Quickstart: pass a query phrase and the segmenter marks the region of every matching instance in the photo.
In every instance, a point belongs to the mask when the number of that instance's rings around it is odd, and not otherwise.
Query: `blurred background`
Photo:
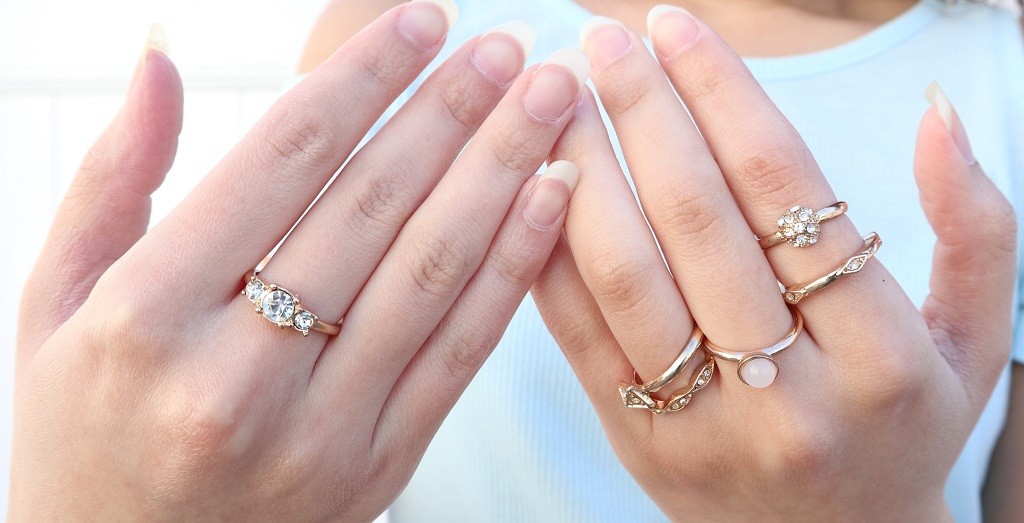
[[[0,272],[7,283],[0,305],[0,521],[5,518],[8,499],[15,334],[21,289],[40,248],[57,205],[85,152],[119,108],[134,66],[144,47],[151,25],[156,21],[164,28],[171,56],[181,72],[185,89],[185,115],[177,159],[165,182],[154,196],[154,221],[161,219],[249,128],[278,95],[295,66],[307,34],[327,0],[0,0],[0,176],[4,182],[0,194]]]

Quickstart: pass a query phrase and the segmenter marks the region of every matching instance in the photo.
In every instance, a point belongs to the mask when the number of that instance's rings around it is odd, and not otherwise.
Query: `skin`
[[[732,0],[728,2],[705,0],[690,0],[678,3],[703,19],[739,54],[745,56],[775,56],[811,52],[841,44],[858,37],[907,10],[913,5],[914,1],[870,0],[822,2],[794,1]],[[607,205],[609,199],[627,199],[628,193],[614,173],[604,179],[594,174],[608,168],[592,160],[584,169],[587,175],[574,197],[567,228],[570,246],[574,237],[583,245],[577,249],[589,255],[592,266],[604,271],[620,266],[615,253],[652,251],[650,241],[637,241],[645,235],[635,230],[606,231],[601,238],[580,238],[572,232],[596,228],[592,225],[599,216],[603,223],[636,223],[637,211],[620,211],[625,215],[608,218],[609,208],[618,212],[620,208]],[[983,498],[986,521],[1018,521],[1024,518],[1024,499],[1015,494],[1017,486],[1024,483],[1024,367],[1014,365],[1008,422],[993,456]],[[651,312],[650,305],[632,304],[640,290],[595,307],[595,317],[598,310],[629,308],[630,304],[639,309],[635,316],[641,317],[646,310],[653,317],[663,319],[646,323],[631,316],[621,320],[628,328],[620,326],[616,333],[625,345],[643,346],[646,336],[664,336],[665,331],[673,333],[673,343],[658,343],[666,349],[654,352],[634,351],[628,353],[628,360],[649,377],[661,372],[665,363],[675,357],[675,351],[689,333],[684,328],[672,328],[671,324],[679,316]],[[922,183],[923,202],[934,216],[945,208],[926,198],[929,192],[943,194],[940,181],[951,174],[973,175],[956,166],[956,154],[949,150],[949,141],[944,139],[933,111],[924,117],[918,141],[919,147],[918,176]],[[545,284],[554,286],[553,281],[563,281],[558,291],[547,292],[549,315],[553,322],[568,321],[556,313],[561,303],[566,310],[574,310],[582,296],[593,295],[590,285],[594,285],[593,273],[588,280],[579,275],[585,269],[573,270],[573,263],[559,263],[559,256],[569,258],[568,246],[559,245],[545,278],[534,290],[543,304],[545,297]],[[304,63],[315,62],[315,57],[325,51],[317,48],[318,38],[323,38],[328,46],[337,44],[331,37],[342,40],[353,27],[345,27],[345,21],[377,11],[394,2],[366,0],[359,2],[334,2],[326,11],[318,26],[332,27],[330,36],[315,29],[304,57]],[[580,4],[594,13],[619,19],[635,31],[646,33],[647,10],[656,3],[616,0],[578,0]],[[979,407],[977,403],[959,412],[959,435],[953,438],[934,474],[930,475],[931,485],[926,489],[928,500],[922,502],[928,509],[944,515],[939,492],[955,449],[961,444],[965,431],[973,422]],[[596,124],[581,130],[588,118],[580,118],[578,123],[572,125],[560,144],[562,157],[581,157],[577,151],[601,150],[605,139]],[[665,290],[675,287],[662,273],[660,285],[650,285],[642,288],[652,295],[648,300],[660,303],[661,310],[669,310],[681,316],[687,315],[686,306],[665,298]],[[650,263],[657,257],[649,254],[647,261],[640,264],[643,268],[632,271],[624,270],[604,287],[612,287],[613,294],[629,288],[624,282],[633,281],[638,274],[649,274],[659,265]],[[751,342],[765,343],[762,338],[779,334],[789,322],[776,305],[777,323],[765,328],[772,332],[756,333],[744,324],[732,329],[751,336]],[[894,290],[894,301],[900,303],[911,324],[916,324],[919,339],[926,340],[925,330],[943,331],[931,328],[918,311],[911,310],[901,292]],[[1009,325],[1003,320],[991,330],[1001,336],[994,350],[986,349],[992,362],[998,363],[1007,346],[1005,335]],[[603,81],[599,72],[596,81],[603,100],[615,100],[619,83]],[[983,183],[985,189],[979,198],[985,205],[994,204],[1005,215],[1005,201]],[[1012,279],[1004,274],[1006,281],[989,307],[999,306],[999,299],[1006,300],[1005,290],[1012,287]],[[564,292],[574,278],[579,296],[567,293],[564,302],[551,296]],[[607,384],[622,379],[622,375],[606,376],[600,385],[604,392],[613,391]],[[950,165],[930,165],[924,158],[946,156]],[[577,336],[585,336],[588,326],[574,323],[570,330]],[[924,431],[934,432],[935,419],[918,422]],[[897,496],[893,505],[904,504],[906,508],[918,508],[906,500],[917,499],[912,495],[905,500]],[[976,396],[987,397],[990,381],[983,381]],[[715,400],[705,397],[722,391],[707,390],[700,398],[701,402],[710,403]],[[605,398],[611,403],[607,408],[622,410],[618,398]],[[636,456],[627,452],[620,452],[627,464],[637,461]],[[846,415],[855,417],[869,415],[865,410],[852,410]],[[806,445],[804,449],[810,458],[815,458],[814,445]],[[818,266],[800,269],[804,274],[817,274]],[[787,126],[781,117],[776,117],[774,125],[785,130]],[[609,258],[598,264],[593,261],[594,252]],[[622,77],[640,83],[641,73],[634,71],[635,75]],[[657,77],[663,71],[648,67],[647,75]],[[584,358],[605,361],[595,355],[577,355],[577,361]],[[841,259],[848,255],[845,246],[834,254]],[[863,468],[866,460],[857,460],[851,467],[855,469]],[[622,437],[611,427],[609,431],[613,441]],[[647,481],[654,483],[664,480],[654,473]],[[939,361],[939,371],[948,378],[950,374]],[[796,418],[801,421],[792,425],[807,428],[806,419]],[[829,252],[814,257],[824,260],[832,259]],[[923,341],[937,351],[940,343]],[[605,157],[606,165],[617,165],[613,158]],[[750,91],[760,97],[759,89],[748,85]],[[896,470],[900,474],[910,474],[911,468]],[[737,392],[734,373],[730,389]],[[776,203],[778,208],[784,208],[793,202]],[[992,364],[986,368],[988,377],[996,366]],[[898,386],[890,397],[900,396]],[[748,425],[744,425],[735,430],[743,433]],[[873,277],[865,273],[858,276],[865,279]],[[802,147],[798,137],[793,137],[793,141]],[[815,171],[814,165],[807,165],[807,170]],[[623,375],[628,375],[628,369],[623,365]],[[995,221],[1008,220],[997,215]],[[775,210],[767,210],[765,215],[771,215]],[[1004,273],[1008,270],[1004,259],[1003,266]],[[920,340],[910,340],[908,344],[915,344]],[[841,432],[833,423],[831,429]],[[875,272],[875,280],[883,279]],[[608,323],[615,323],[613,314]],[[910,484],[918,485],[916,477]],[[872,500],[888,498],[873,496]],[[563,339],[563,345],[573,347]],[[804,454],[797,448],[798,457]],[[849,242],[856,242],[850,234]],[[914,519],[922,517],[919,511]],[[742,309],[731,312],[743,313]]]
[[[383,146],[363,154],[369,174],[352,168],[315,208],[308,223],[337,224],[365,209],[381,209],[368,246],[342,229],[325,243],[322,227],[300,226],[264,274],[271,278],[317,281],[304,265],[335,245],[353,243],[356,265],[354,272],[333,266],[336,285],[302,293],[313,310],[345,311],[347,338],[302,337],[247,323],[235,280],[261,258],[251,243],[270,248],[285,231],[253,230],[257,218],[246,213],[254,185],[297,201],[310,200],[321,183],[276,187],[292,179],[324,181],[348,149],[386,103],[430,58],[433,47],[405,60],[374,62],[399,67],[375,90],[347,82],[346,66],[380,48],[380,20],[327,60],[311,79],[287,96],[170,219],[145,236],[149,199],[173,160],[180,123],[181,86],[167,57],[148,51],[124,109],[84,162],[24,296],[19,341],[11,520],[236,517],[370,520],[398,494],[438,424],[499,336],[557,236],[562,222],[539,228],[523,218],[526,196],[540,189],[535,179],[522,184],[568,122],[569,112],[552,121],[518,120],[535,137],[515,163],[497,161],[498,179],[513,178],[477,207],[458,204],[479,197],[484,183],[467,173],[507,155],[485,122],[470,147],[434,189],[447,164],[426,169],[424,186],[369,207],[391,168]],[[689,424],[650,417],[605,424],[624,463],[670,517],[688,517],[721,499],[709,520],[771,516],[800,520],[806,506],[829,507],[840,520],[868,509],[891,509],[867,519],[943,519],[941,483],[1006,354],[1008,318],[980,313],[1009,299],[1000,283],[1011,271],[1004,237],[992,232],[969,244],[949,214],[984,209],[981,223],[1015,223],[979,170],[967,164],[933,109],[922,120],[917,169],[923,204],[940,238],[933,289],[940,296],[925,313],[911,309],[878,263],[857,276],[868,282],[867,291],[836,285],[846,302],[888,303],[900,316],[882,318],[917,332],[878,348],[869,332],[854,344],[862,358],[886,358],[881,376],[842,357],[849,339],[816,327],[785,355],[786,367],[820,375],[823,367],[851,377],[842,394],[821,383],[822,396],[799,404],[783,389],[814,378],[781,381],[760,396],[727,379],[716,379],[685,414],[704,418],[725,400],[749,405],[718,421],[712,439],[733,453],[679,456],[678,445],[648,437],[655,423],[678,441],[698,441]],[[553,155],[589,161],[566,224],[568,243],[558,243],[535,291],[548,321],[605,419],[628,415],[608,384],[621,379],[633,360],[644,376],[661,370],[665,357],[639,349],[689,332],[680,319],[716,313],[702,302],[700,269],[677,288],[655,260],[648,231],[636,232],[638,210],[627,196],[590,94],[585,93],[578,120],[568,126]],[[639,272],[663,283],[649,296],[663,307],[636,324],[665,329],[656,343],[644,343],[643,332],[611,328],[651,305],[626,292],[604,292],[587,268],[617,265],[578,263],[617,233],[637,239]],[[331,147],[295,147],[305,133],[279,135],[281,114],[302,114],[344,113],[347,129],[331,129]],[[722,64],[726,100],[762,97],[722,45],[693,55]],[[753,291],[765,304],[764,326],[726,331],[728,318],[715,318],[721,343],[776,334],[788,320],[768,293]],[[471,233],[465,257],[438,258],[412,240],[431,234],[464,234],[463,223],[482,219],[488,225]],[[746,199],[734,194],[732,169],[703,161],[705,181],[721,175],[716,198],[733,202],[732,226],[746,227]],[[502,128],[509,125],[528,79],[484,89]],[[199,316],[223,321],[198,322],[168,312],[162,296],[212,292],[216,297]],[[588,207],[618,199],[616,227],[587,236]],[[969,283],[991,290],[986,301],[949,282],[950,265],[991,277]],[[457,100],[437,77],[438,90],[422,89],[415,102],[420,111],[449,110],[439,102]],[[1020,418],[1013,415],[998,451],[1019,462]],[[765,100],[750,112],[782,137],[791,131]],[[776,175],[800,175],[799,186],[829,191],[810,162]],[[311,68],[341,42],[311,38],[303,68]],[[985,499],[1009,508],[998,515],[1014,521],[1009,491],[990,480]],[[672,264],[702,228],[693,226],[667,249]],[[899,441],[933,435],[910,464]],[[398,326],[381,339],[365,325],[393,324],[397,316],[420,327]],[[638,181],[657,188],[659,169],[637,164]],[[447,136],[450,158],[470,129],[440,134],[432,125],[431,134]],[[923,392],[925,378],[942,383],[943,407]],[[873,491],[882,473],[911,490]],[[481,81],[464,64],[448,62],[450,76]],[[743,261],[779,271],[778,253]],[[369,93],[342,108],[329,92]],[[416,134],[409,121],[396,117],[393,136]],[[442,280],[413,278],[409,288],[391,288],[409,274],[440,275]],[[1005,482],[1024,469],[1007,465],[992,470]],[[835,238],[852,240],[850,224],[839,221]],[[963,255],[969,247],[995,255],[986,261]],[[601,95],[616,91],[614,81],[596,79]],[[567,187],[545,180],[557,197],[568,198]],[[749,426],[771,429],[750,443]],[[762,498],[766,484],[789,494]],[[829,260],[836,243],[817,246]],[[296,217],[302,206],[274,208]],[[384,10],[370,4],[362,21]],[[474,130],[490,110],[470,118]],[[658,234],[671,220],[653,219]],[[461,269],[443,272],[439,258]],[[635,133],[620,130],[624,148]],[[1019,411],[1021,388],[1015,384],[1014,404]],[[581,306],[588,315],[562,315]],[[720,479],[694,478],[694,469]],[[365,195],[371,199],[337,197],[339,193]],[[608,260],[625,249],[608,247]]]
[[[618,135],[644,214],[635,205],[592,98],[588,97],[551,157],[577,159],[584,175],[565,224],[567,242],[558,246],[534,290],[539,309],[591,399],[618,456],[648,494],[672,520],[747,521],[757,520],[818,521],[952,520],[942,494],[946,478],[1007,360],[1011,343],[1011,301],[1016,269],[1016,221],[1010,204],[957,143],[964,130],[953,113],[950,131],[935,108],[925,114],[919,130],[915,171],[923,208],[938,238],[928,300],[918,311],[878,260],[797,305],[805,317],[805,333],[777,358],[783,374],[769,389],[753,389],[739,381],[735,364],[722,363],[719,378],[697,394],[683,414],[662,416],[625,409],[613,384],[636,369],[644,380],[659,375],[698,324],[715,344],[734,350],[755,349],[782,339],[792,322],[775,280],[797,284],[829,271],[863,242],[846,215],[826,223],[821,242],[803,252],[785,245],[762,252],[750,238],[772,232],[778,212],[804,201],[821,208],[837,199],[805,145],[725,42],[706,24],[679,13],[666,17],[650,31],[658,59],[650,55],[636,33],[612,24],[592,32],[583,45],[594,66],[592,79]],[[623,55],[614,50],[619,38],[628,43]],[[683,46],[681,36],[689,31],[694,37]]]
[[[564,64],[531,67],[522,76],[524,49],[507,33],[469,40],[429,78],[406,105],[354,157],[280,249],[260,276],[299,288],[305,305],[331,323],[346,318],[338,337],[279,329],[253,313],[240,279],[279,242],[378,117],[438,53],[448,25],[438,6],[423,2],[391,9],[350,39],[313,74],[284,96],[168,218],[146,233],[151,196],[172,163],[181,126],[182,87],[168,56],[152,48],[144,54],[121,112],[89,153],[58,213],[49,238],[24,293],[18,340],[10,520],[373,520],[404,487],[437,427],[496,343],[559,236],[575,167],[562,163],[559,176],[534,177],[578,104],[580,81]],[[487,45],[489,59],[477,59],[476,50]],[[544,103],[556,113],[539,114]]]

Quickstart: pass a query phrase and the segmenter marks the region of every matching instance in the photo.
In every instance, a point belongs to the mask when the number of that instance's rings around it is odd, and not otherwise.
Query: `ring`
[[[865,243],[863,251],[853,256],[837,268],[825,275],[809,283],[787,287],[783,292],[783,297],[788,304],[796,304],[805,297],[826,287],[844,275],[859,272],[876,253],[883,243],[877,233],[873,232],[863,238]]]
[[[704,340],[704,335],[700,328],[695,326],[690,338],[677,358],[672,363],[668,369],[658,377],[642,385],[643,389],[648,392],[656,392],[673,380],[683,368],[685,368],[702,344]],[[634,371],[634,381],[638,381],[636,374]]]
[[[322,322],[317,315],[302,307],[298,297],[293,293],[274,284],[268,284],[259,278],[257,271],[250,271],[245,278],[245,286],[241,293],[255,305],[255,311],[271,322],[282,328],[292,327],[307,337],[311,329],[331,336],[336,335],[340,332],[340,326]]]
[[[844,214],[848,208],[847,203],[841,201],[816,212],[809,208],[801,206],[793,206],[777,220],[778,232],[757,239],[760,247],[764,250],[786,242],[798,248],[806,247],[817,243],[821,227],[820,223]]]
[[[706,339],[704,345],[706,350],[719,359],[739,363],[737,373],[741,381],[749,386],[756,388],[765,388],[772,384],[778,375],[779,369],[773,356],[793,345],[803,330],[803,316],[796,307],[789,306],[793,317],[793,325],[790,331],[783,339],[771,346],[759,350],[747,352],[727,351]]]
[[[715,365],[715,359],[709,355],[704,364],[693,373],[689,386],[676,392],[666,400],[658,400],[650,396],[651,391],[645,389],[643,384],[639,383],[639,376],[634,372],[632,384],[621,382],[619,386],[620,394],[626,407],[631,408],[646,409],[655,414],[663,414],[681,410],[689,404],[694,394],[706,386],[710,381],[714,373]]]

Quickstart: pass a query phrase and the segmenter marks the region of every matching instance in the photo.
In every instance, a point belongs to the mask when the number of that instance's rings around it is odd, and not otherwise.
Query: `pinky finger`
[[[537,277],[561,232],[568,200],[578,178],[578,170],[574,164],[565,161],[552,163],[542,176],[525,184],[493,241],[483,263],[432,334],[407,367],[393,388],[383,408],[374,433],[374,447],[383,459],[393,459],[397,455],[419,457],[435,432],[498,342],[522,300]]]

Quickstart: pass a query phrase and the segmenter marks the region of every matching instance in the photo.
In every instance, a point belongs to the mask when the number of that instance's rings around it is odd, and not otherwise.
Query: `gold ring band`
[[[274,284],[269,284],[258,277],[258,271],[253,270],[246,274],[245,285],[241,293],[255,305],[255,311],[266,319],[282,328],[292,327],[306,337],[311,330],[321,332],[330,336],[337,335],[340,331],[340,326],[322,322],[317,315],[302,307],[297,295]]]
[[[790,310],[793,316],[793,324],[791,329],[783,339],[771,346],[758,350],[745,352],[724,350],[706,338],[704,343],[705,349],[716,358],[727,361],[738,363],[737,373],[741,381],[749,386],[757,388],[764,388],[772,384],[779,374],[779,368],[773,356],[793,345],[803,331],[803,317],[800,310],[793,306],[789,306]]]
[[[815,212],[810,208],[799,206],[793,206],[777,220],[778,230],[774,233],[757,239],[762,251],[783,243],[787,243],[799,248],[806,247],[817,243],[820,232],[820,223],[842,215],[849,209],[847,203],[841,201]]]
[[[686,367],[701,346],[704,340],[704,335],[700,328],[695,326],[687,343],[676,359],[672,363],[667,370],[658,377],[642,385],[645,390],[649,392],[656,392],[673,380],[682,369]]]
[[[659,400],[651,396],[651,391],[645,389],[643,384],[639,383],[639,377],[634,371],[633,384],[621,382],[619,386],[620,394],[625,406],[629,408],[646,409],[655,414],[663,414],[681,410],[687,406],[696,392],[702,389],[711,381],[716,365],[714,359],[709,353],[705,361],[692,375],[689,385],[673,394],[666,400]]]
[[[841,265],[827,274],[809,283],[787,287],[783,292],[783,297],[788,304],[796,304],[807,296],[821,290],[845,275],[859,272],[865,265],[877,252],[882,245],[882,241],[877,233],[873,232],[863,238],[865,243],[862,251],[854,255]]]

